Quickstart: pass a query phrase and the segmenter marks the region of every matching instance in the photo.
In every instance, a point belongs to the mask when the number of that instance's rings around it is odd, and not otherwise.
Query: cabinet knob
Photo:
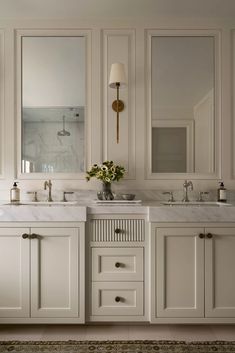
[[[29,238],[29,234],[25,233],[23,233],[22,236],[23,239],[25,239]]]
[[[122,265],[118,262],[116,262],[115,265],[116,268],[120,268],[121,266]]]
[[[199,238],[203,239],[204,237],[205,239],[205,235],[202,233],[200,233],[199,236]]]
[[[115,301],[118,302],[122,301],[121,300],[121,299],[118,295],[116,298],[115,296]]]
[[[116,228],[114,232],[117,234],[120,234],[121,233],[121,229],[117,228]]]
[[[214,236],[213,235],[212,233],[208,233],[207,236],[208,239],[210,239]]]
[[[30,236],[30,239],[34,239],[38,238],[38,234],[34,233],[33,232]]]

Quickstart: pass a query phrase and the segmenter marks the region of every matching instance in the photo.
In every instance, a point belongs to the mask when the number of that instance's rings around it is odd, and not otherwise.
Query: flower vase
[[[113,200],[114,198],[113,194],[111,190],[111,183],[102,183],[102,191],[97,193],[98,199],[103,200]]]

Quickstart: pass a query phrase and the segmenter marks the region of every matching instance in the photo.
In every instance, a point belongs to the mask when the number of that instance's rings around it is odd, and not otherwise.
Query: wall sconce
[[[112,104],[112,108],[117,114],[117,143],[119,143],[119,113],[123,111],[124,107],[124,103],[119,98],[119,88],[122,88],[126,86],[126,77],[125,73],[124,64],[120,63],[113,63],[111,67],[109,82],[109,87],[118,89],[117,90],[117,98]]]

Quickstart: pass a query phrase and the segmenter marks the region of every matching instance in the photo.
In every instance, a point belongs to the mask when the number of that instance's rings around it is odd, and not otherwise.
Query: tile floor
[[[0,325],[0,341],[5,340],[184,340],[188,341],[213,340],[235,340],[235,325],[153,325],[149,326],[145,325],[98,325],[87,326],[77,325]]]

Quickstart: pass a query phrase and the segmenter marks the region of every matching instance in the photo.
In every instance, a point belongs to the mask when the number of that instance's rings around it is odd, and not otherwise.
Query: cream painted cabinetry
[[[14,322],[26,322],[51,323],[68,322],[75,323],[84,322],[84,254],[85,250],[84,241],[84,226],[82,223],[72,226],[64,224],[60,225],[53,222],[53,226],[21,227],[0,228],[0,322],[11,322],[10,318],[14,318]]]
[[[145,287],[146,283],[145,268],[145,221],[142,219],[115,218],[112,214],[112,220],[105,217],[90,219],[89,224],[90,241],[89,245],[90,261],[90,277],[89,281],[90,295],[89,321],[146,321],[146,300]]]
[[[151,279],[152,279],[151,292],[152,299],[151,302],[151,322],[234,322],[235,316],[235,284],[233,279],[233,275],[235,268],[235,227],[225,227],[220,224],[216,228],[206,224],[201,227],[191,226],[188,224],[178,226],[172,224],[168,227],[157,226],[152,223],[152,231],[151,246],[152,256]]]

